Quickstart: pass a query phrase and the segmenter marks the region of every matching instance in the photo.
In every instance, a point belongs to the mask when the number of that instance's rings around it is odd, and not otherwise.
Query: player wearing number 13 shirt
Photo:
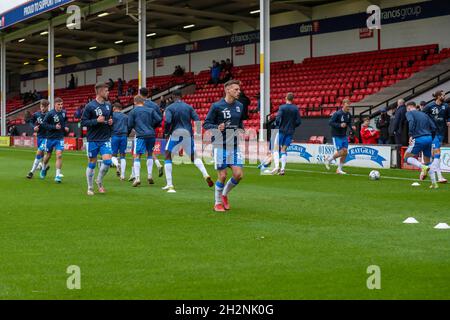
[[[228,195],[231,190],[238,185],[243,176],[243,166],[244,160],[238,146],[238,140],[239,131],[243,131],[243,105],[237,100],[240,95],[240,82],[236,80],[231,80],[224,84],[225,92],[225,97],[211,106],[203,126],[205,130],[212,130],[213,139],[215,169],[218,171],[218,177],[215,188],[215,202],[214,211],[219,212],[223,212],[230,209]],[[227,168],[231,168],[232,172],[232,176],[226,183],[227,173]]]
[[[105,193],[105,189],[103,185],[103,179],[112,163],[111,136],[111,127],[113,124],[111,105],[107,101],[109,93],[108,85],[104,83],[100,83],[95,86],[96,98],[87,104],[83,113],[81,121],[81,125],[87,128],[87,142],[86,149],[89,160],[88,166],[86,170],[86,174],[88,186],[87,194],[90,196],[94,195],[94,177],[98,154],[102,156],[102,161],[96,181],[99,193]]]

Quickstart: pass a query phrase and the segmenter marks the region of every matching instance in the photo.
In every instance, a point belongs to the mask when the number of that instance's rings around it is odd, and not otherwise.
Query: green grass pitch
[[[443,186],[438,190],[428,190],[428,182],[417,188],[411,187],[412,179],[417,178],[418,173],[395,170],[381,170],[382,180],[375,182],[368,179],[368,169],[346,168],[352,175],[343,177],[325,173],[323,166],[289,165],[286,177],[261,176],[256,168],[246,168],[244,180],[230,195],[231,212],[217,215],[212,211],[213,191],[206,186],[196,168],[192,165],[174,166],[174,181],[177,188],[177,194],[168,194],[160,190],[166,180],[157,177],[155,186],[144,185],[136,190],[128,183],[118,181],[113,171],[108,174],[105,184],[109,194],[88,198],[86,194],[85,173],[86,161],[84,153],[68,152],[64,155],[64,182],[60,185],[54,184],[54,161],[46,181],[36,177],[30,181],[25,178],[33,159],[33,150],[0,148],[0,299],[418,299],[450,299],[450,230],[436,230],[432,228],[439,222],[450,223],[449,186]],[[74,264],[81,268],[81,290],[68,290],[66,268]],[[366,285],[369,265],[378,265],[381,270],[381,290],[369,290]],[[421,223],[409,226],[401,222],[410,215]],[[212,166],[208,166],[209,173],[214,174]]]

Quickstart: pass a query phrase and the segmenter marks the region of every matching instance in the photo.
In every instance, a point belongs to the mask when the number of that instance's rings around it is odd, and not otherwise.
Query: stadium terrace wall
[[[447,1],[435,0],[382,9],[382,29],[379,36],[376,31],[372,38],[360,38],[360,29],[366,25],[367,14],[364,12],[274,27],[271,30],[272,50],[271,48],[272,61],[294,60],[298,62],[309,56],[320,56],[363,51],[436,43],[443,47],[450,47],[450,39],[443,30],[450,30],[450,7]],[[182,65],[189,71],[197,72],[207,69],[213,59],[221,59],[232,58],[236,66],[259,63],[259,31],[252,31],[174,45],[148,50],[147,75],[166,75],[173,72],[175,65]],[[67,84],[67,74],[77,74],[79,85],[93,84],[97,81],[103,81],[110,78],[116,79],[120,77],[128,80],[137,78],[137,52],[118,56],[65,66],[55,69],[57,88],[64,88]],[[36,90],[47,90],[47,72],[44,70],[21,75],[21,91]]]

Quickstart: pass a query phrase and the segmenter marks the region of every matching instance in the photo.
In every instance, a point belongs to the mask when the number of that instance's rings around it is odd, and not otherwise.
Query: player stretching
[[[54,109],[47,113],[43,121],[42,125],[46,131],[46,139],[44,145],[46,154],[44,157],[42,169],[40,175],[41,180],[45,178],[49,169],[48,164],[54,148],[56,153],[56,171],[55,182],[61,183],[63,175],[61,174],[62,164],[62,154],[64,150],[64,134],[70,130],[65,125],[66,119],[66,115],[63,109],[63,100],[60,98],[55,98],[54,103]]]
[[[111,127],[113,123],[111,105],[107,101],[109,93],[108,85],[104,83],[100,83],[95,85],[96,98],[87,104],[83,113],[80,126],[87,127],[87,142],[86,149],[89,160],[86,173],[88,188],[87,194],[90,196],[94,195],[94,182],[95,170],[97,162],[98,153],[102,156],[102,161],[96,181],[99,193],[104,194],[106,191],[103,184],[103,180],[109,169],[112,163],[111,136]]]
[[[200,121],[199,117],[192,107],[181,100],[182,96],[182,92],[178,90],[173,93],[173,96],[175,102],[166,108],[165,115],[165,136],[171,135],[166,145],[165,158],[165,168],[167,185],[162,189],[168,191],[170,194],[176,192],[173,185],[172,176],[172,154],[175,155],[183,148],[184,152],[191,156],[191,160],[200,171],[202,173],[203,177],[210,187],[214,185],[201,159],[195,155],[195,149],[192,125],[191,121]]]
[[[228,198],[228,194],[233,188],[237,186],[243,177],[243,158],[238,146],[238,130],[243,130],[242,114],[243,108],[242,104],[237,100],[240,95],[240,81],[236,80],[231,80],[224,84],[225,92],[225,97],[211,106],[203,126],[205,130],[214,130],[213,135],[213,140],[215,168],[218,172],[218,178],[215,188],[215,202],[214,211],[219,212],[223,212],[230,209]],[[232,171],[232,177],[225,183],[227,176],[227,169],[229,166]]]
[[[145,100],[144,106],[154,109],[161,118],[163,118],[163,116],[160,109],[158,105],[150,99],[148,98],[149,94],[149,92],[147,88],[141,88],[140,90],[140,94]],[[155,154],[153,154],[152,158],[154,162],[154,163],[158,169],[158,176],[161,177],[163,176],[163,167],[162,165]],[[153,167],[152,165],[152,169],[153,171]]]
[[[287,161],[287,149],[290,145],[292,141],[292,136],[296,128],[301,125],[301,120],[298,106],[293,104],[294,97],[293,93],[288,93],[286,97],[286,104],[280,106],[276,118],[276,125],[279,130],[278,135],[278,142],[279,148],[275,149],[273,155],[275,166],[274,170],[271,173],[274,174],[284,175]],[[281,153],[281,172],[279,168],[280,157]]]
[[[128,138],[128,117],[122,112],[122,107],[119,103],[115,103],[113,107],[113,123],[111,143],[112,151],[112,163],[116,166],[117,170],[117,174],[123,182],[125,180],[126,162],[126,153]],[[117,157],[120,153],[120,163]]]
[[[27,176],[28,179],[32,179],[35,171],[36,171],[41,163],[44,156],[45,146],[42,144],[45,143],[46,135],[46,131],[42,125],[45,116],[48,111],[49,101],[47,100],[42,100],[40,104],[40,111],[33,114],[32,122],[34,126],[34,130],[37,134],[37,149],[36,156],[31,169]]]
[[[450,124],[450,110],[449,106],[445,102],[445,95],[444,91],[438,91],[432,95],[435,99],[435,101],[429,104],[424,107],[423,112],[429,115],[434,122],[437,128],[437,131],[433,141],[433,167],[437,175],[438,181],[440,183],[447,183],[447,180],[443,176],[440,167],[441,149],[441,145],[448,130],[448,124]]]
[[[436,126],[429,116],[422,112],[417,110],[415,102],[409,102],[407,105],[407,110],[406,117],[409,125],[410,145],[404,156],[404,161],[413,166],[419,169],[421,169],[420,180],[425,180],[429,172],[432,183],[430,187],[432,189],[437,189],[438,185],[436,181],[434,166],[430,166],[431,162],[432,149],[433,139],[437,130]],[[415,157],[419,156],[422,151],[425,165],[418,161]]]
[[[137,187],[141,184],[140,180],[141,158],[142,154],[147,154],[147,160],[148,182],[150,184],[154,184],[152,173],[153,161],[152,156],[155,143],[155,128],[160,125],[162,119],[156,111],[150,108],[144,106],[145,101],[142,96],[139,95],[134,97],[134,109],[129,113],[128,122],[128,126],[129,130],[134,129],[136,134],[134,145],[134,172],[135,178],[133,183],[133,187]]]
[[[333,141],[336,151],[334,155],[325,159],[325,165],[328,171],[330,170],[330,166],[333,160],[339,161],[338,166],[336,173],[339,174],[344,175],[347,173],[343,171],[343,166],[345,162],[348,152],[348,146],[349,146],[347,133],[347,129],[351,126],[355,132],[356,128],[352,124],[352,117],[350,113],[350,101],[347,99],[343,99],[343,107],[338,111],[333,114],[329,122],[332,132]]]

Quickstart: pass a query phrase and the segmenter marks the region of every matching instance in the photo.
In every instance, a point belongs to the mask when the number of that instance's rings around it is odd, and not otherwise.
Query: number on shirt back
[[[96,108],[98,109],[95,109],[96,116],[99,117],[97,116],[102,116],[103,114],[101,109],[100,108]]]
[[[231,117],[231,112],[228,110],[224,110],[222,111],[223,113],[224,119],[230,119]]]

